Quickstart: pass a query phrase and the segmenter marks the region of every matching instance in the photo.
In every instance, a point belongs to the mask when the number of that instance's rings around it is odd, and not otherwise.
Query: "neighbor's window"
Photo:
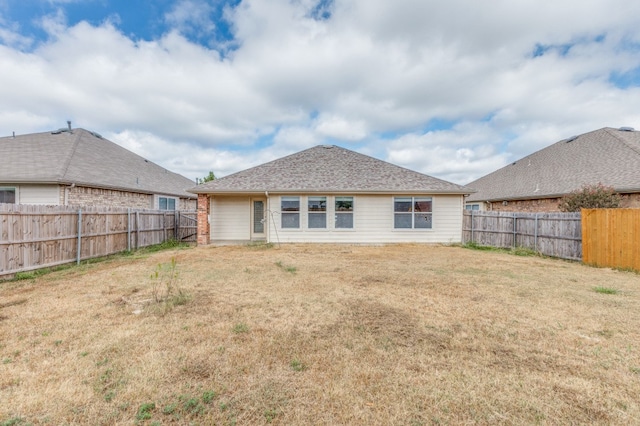
[[[346,229],[352,229],[354,224],[353,217],[353,197],[335,197],[335,228]]]
[[[317,197],[308,197],[308,228],[322,229],[327,227],[326,215],[327,197]]]
[[[300,228],[300,202],[299,197],[281,197],[281,228]]]
[[[7,187],[0,187],[0,203],[4,203],[13,204],[16,202],[16,189],[12,187],[11,188]]]
[[[176,210],[176,200],[175,198],[163,197],[159,197],[159,209],[162,210]]]
[[[432,229],[432,198],[420,197],[394,197],[394,229]]]
[[[466,204],[465,207],[466,210],[471,210],[478,211],[480,206],[478,205],[480,204]]]

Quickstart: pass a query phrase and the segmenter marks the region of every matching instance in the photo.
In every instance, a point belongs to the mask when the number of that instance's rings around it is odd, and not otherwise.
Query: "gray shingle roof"
[[[613,187],[620,192],[640,192],[640,132],[606,128],[582,134],[575,139],[571,138],[560,141],[466,185],[478,191],[465,201],[492,201],[524,199],[548,198],[562,196],[587,184],[602,184]]]
[[[0,138],[0,156],[2,163],[0,170],[0,183],[55,183],[115,189],[143,193],[162,194],[193,198],[193,195],[185,190],[193,186],[193,181],[181,175],[172,172],[135,154],[96,134],[83,129],[73,129],[73,133],[63,132],[56,134],[49,132],[39,133]]]
[[[200,185],[189,190],[195,193],[255,193],[267,191],[277,193],[323,192],[330,193],[433,193],[466,194],[472,191],[468,188],[413,171],[346,149],[335,146],[321,145]]]

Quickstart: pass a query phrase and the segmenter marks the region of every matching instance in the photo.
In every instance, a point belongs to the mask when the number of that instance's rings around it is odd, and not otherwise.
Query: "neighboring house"
[[[96,133],[81,129],[73,129],[69,127],[58,131],[4,137],[0,138],[0,158],[2,162],[0,169],[0,203],[84,206],[110,206],[152,209],[183,210],[196,210],[196,197],[185,190],[195,185],[190,179],[167,170],[103,138]]]
[[[190,190],[198,195],[198,244],[252,241],[284,242],[371,243],[406,242],[447,243],[461,241],[463,201],[465,195],[471,192],[469,188],[441,180],[336,146],[328,145],[314,147],[289,156],[200,185]]]
[[[594,185],[599,183],[610,186],[623,195],[622,207],[640,208],[640,132],[627,127],[617,128],[604,128],[566,139],[556,143],[466,185],[478,191],[466,198],[466,208],[476,210],[541,212],[558,211],[558,203],[563,196],[586,185]]]

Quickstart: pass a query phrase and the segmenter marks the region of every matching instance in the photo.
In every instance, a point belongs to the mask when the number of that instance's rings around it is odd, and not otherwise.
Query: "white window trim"
[[[15,196],[15,203],[13,204],[20,204],[20,196],[19,187],[17,186],[0,186],[0,190],[14,190]]]
[[[276,229],[279,231],[288,232],[300,232],[304,230],[303,225],[303,205],[304,207],[303,199],[305,197],[298,195],[281,195],[279,198],[279,207],[278,211],[280,214],[280,219],[277,223]],[[292,212],[282,212],[282,206],[283,198],[298,198],[299,208],[297,213],[299,216],[299,226],[296,228],[286,228],[282,226],[282,215],[288,213],[294,213]]]
[[[161,210],[160,207],[160,199],[162,198],[171,199],[175,200],[175,210],[171,210],[167,209],[162,211],[176,211],[180,210],[180,199],[177,197],[170,196],[157,194],[155,197],[154,204],[155,202],[154,209],[157,210]]]
[[[435,226],[435,196],[407,195],[395,195],[391,197],[391,211],[392,215],[391,220],[391,227],[393,232],[434,232]],[[414,203],[416,198],[431,198],[431,209],[432,227],[430,228],[414,228],[415,214],[414,210],[411,211],[412,221],[412,228],[395,228],[395,198],[411,198],[411,204],[413,210]]]
[[[311,232],[325,232],[330,231],[330,217],[329,204],[332,198],[331,196],[325,195],[309,195],[304,197],[306,202],[304,203],[305,209],[305,216],[306,220],[304,230]],[[309,198],[321,198],[323,197],[325,198],[325,212],[324,210],[325,218],[325,228],[313,228],[309,227],[309,215],[321,212],[313,212],[309,211]]]
[[[332,230],[338,232],[355,232],[356,230],[356,198],[358,198],[354,195],[339,195],[332,197],[332,206],[333,212],[332,216],[333,218],[332,225]],[[352,198],[352,207],[353,209],[351,213],[353,218],[353,226],[350,228],[338,228],[335,226],[336,222],[335,218],[338,213],[335,210],[335,197],[348,197]],[[346,214],[345,212],[341,214]]]

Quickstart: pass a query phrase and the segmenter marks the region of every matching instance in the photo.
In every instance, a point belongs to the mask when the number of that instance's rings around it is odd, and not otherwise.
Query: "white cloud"
[[[133,146],[133,138],[139,138],[137,149],[149,152],[151,159],[193,178],[212,169],[218,176],[320,143],[357,144],[363,152],[384,152],[387,160],[457,182],[468,182],[512,160],[568,136],[606,126],[640,126],[640,88],[618,88],[610,82],[610,75],[640,68],[640,3],[620,0],[548,0],[498,1],[488,5],[460,0],[441,2],[418,0],[334,0],[327,9],[330,19],[316,19],[317,0],[246,0],[224,12],[235,36],[235,50],[223,52],[188,41],[188,36],[215,32],[210,3],[194,0],[180,0],[164,16],[171,29],[156,40],[144,41],[125,36],[118,28],[118,20],[109,18],[99,27],[82,22],[69,27],[62,10],[41,21],[51,39],[26,52],[32,41],[19,33],[19,28],[0,21],[0,131],[26,132],[61,127],[67,119]],[[428,131],[433,120],[452,122],[452,129]]]
[[[213,11],[213,7],[208,2],[199,0],[179,0],[173,7],[171,11],[165,14],[165,19],[170,25],[178,30],[182,33],[193,33],[200,35],[214,32],[216,28],[215,23],[211,20],[210,16]]]

